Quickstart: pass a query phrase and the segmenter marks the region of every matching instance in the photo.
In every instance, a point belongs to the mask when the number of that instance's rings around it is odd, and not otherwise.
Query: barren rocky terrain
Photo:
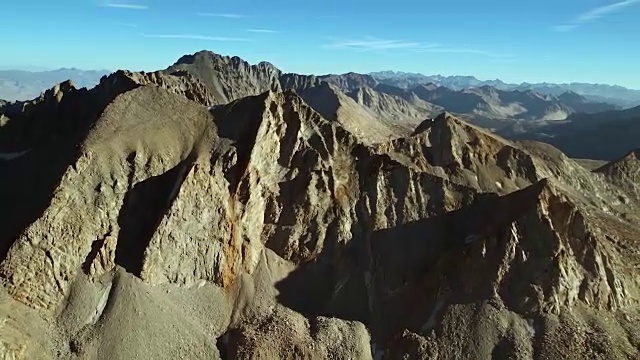
[[[508,140],[428,103],[378,92],[361,76],[321,79],[281,73],[270,64],[249,65],[241,60],[200,53],[183,57],[169,69],[153,73],[115,72],[88,91],[65,81],[31,101],[2,105],[0,136],[0,357],[10,359],[640,359],[640,246],[640,192],[637,150],[592,171],[546,143]]]

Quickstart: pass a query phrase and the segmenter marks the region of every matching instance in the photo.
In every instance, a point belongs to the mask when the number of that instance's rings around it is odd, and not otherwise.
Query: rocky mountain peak
[[[224,104],[246,96],[256,95],[265,91],[281,89],[280,82],[281,71],[268,63],[262,63],[258,65],[252,65],[237,56],[231,57],[221,55],[207,51],[201,51],[191,55],[184,56],[165,71],[171,73],[178,71],[186,71],[199,80],[206,86],[215,98],[215,104]]]
[[[571,91],[567,91],[565,92],[564,92],[558,96],[559,99],[564,101],[579,102],[585,103],[588,101],[583,96],[575,92]]]
[[[438,87],[436,84],[432,83],[427,83],[429,84],[419,85],[417,86],[412,89],[412,91],[416,92],[420,91],[431,92],[435,91],[439,88]]]

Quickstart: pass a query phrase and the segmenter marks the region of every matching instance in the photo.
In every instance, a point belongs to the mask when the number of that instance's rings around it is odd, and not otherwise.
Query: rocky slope
[[[144,74],[119,72],[103,79],[94,90],[76,89],[67,82],[33,101],[1,108],[8,120],[0,129],[2,152],[0,188],[0,242],[2,246],[0,310],[0,354],[5,357],[85,359],[116,358],[314,358],[395,359],[406,353],[418,358],[596,358],[627,359],[640,357],[638,270],[640,263],[637,197],[626,184],[634,178],[608,168],[634,169],[631,157],[593,174],[551,146],[533,142],[512,143],[446,113],[422,123],[365,117],[362,111],[377,108],[360,85],[351,98],[326,81],[299,91],[266,91],[208,109],[223,96],[241,96],[260,91],[258,82],[271,88],[271,67],[262,63],[250,78],[223,77],[224,82],[199,80],[182,72]],[[383,129],[395,138],[388,140],[378,137]]]
[[[377,113],[382,117],[386,118],[390,121],[397,123],[402,123],[404,119],[423,120],[427,117],[432,118],[444,111],[444,108],[432,104],[415,98],[411,98],[407,100],[401,97],[393,96],[366,86],[354,89],[346,94],[352,98],[359,104]],[[411,123],[411,129],[415,128],[416,123]]]
[[[390,139],[409,135],[418,124],[423,121],[425,117],[433,117],[442,109],[426,103],[413,105],[401,98],[390,96],[384,93],[378,92],[368,87],[360,87],[346,94],[340,90],[337,86],[324,81],[320,85],[299,91],[300,96],[316,111],[326,119],[339,122],[345,129],[359,137],[362,142],[369,144],[384,142]]]
[[[623,202],[633,202],[640,201],[640,149],[635,149],[619,159],[608,164],[601,166],[593,171],[604,176],[611,182],[617,185],[627,193],[619,197],[619,200]]]

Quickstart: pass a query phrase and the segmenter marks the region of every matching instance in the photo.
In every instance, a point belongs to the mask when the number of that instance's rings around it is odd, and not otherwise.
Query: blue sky
[[[225,2],[214,0],[7,0],[1,6],[3,17],[0,30],[4,35],[0,68],[59,68],[155,70],[167,67],[182,55],[204,49],[227,55],[237,55],[251,62],[270,61],[286,72],[313,73],[367,72],[387,69],[445,75],[473,75],[482,79],[500,79],[511,82],[567,82],[574,81],[616,84],[640,89],[640,0],[544,0],[532,1],[510,0],[450,0],[446,1],[410,0],[324,0],[320,1],[266,0],[237,0]]]

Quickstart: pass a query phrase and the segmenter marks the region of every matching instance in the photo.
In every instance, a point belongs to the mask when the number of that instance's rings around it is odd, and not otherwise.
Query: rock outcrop
[[[29,152],[0,162],[10,176],[0,180],[2,204],[0,281],[8,295],[0,299],[0,316],[5,316],[7,305],[29,319],[0,330],[13,335],[0,342],[0,351],[20,357],[38,353],[41,358],[134,358],[375,358],[395,358],[404,353],[416,358],[483,359],[499,356],[518,358],[635,358],[640,356],[637,270],[640,265],[636,220],[623,214],[638,214],[637,201],[615,201],[629,189],[610,179],[615,170],[592,173],[552,147],[533,142],[514,143],[446,113],[413,126],[389,119],[357,118],[368,110],[327,82],[310,85],[305,91],[277,91],[281,74],[267,63],[250,66],[235,58],[215,60],[253,75],[244,78],[214,77],[215,66],[198,76],[117,72],[92,90],[78,90],[65,83],[37,100],[5,111],[14,127],[0,128],[4,151]],[[56,341],[37,340],[34,330],[42,322],[48,323],[42,338]],[[394,139],[375,138],[377,129],[386,129]],[[178,65],[201,61],[201,56],[182,58]],[[209,105],[237,98],[225,105]],[[14,210],[21,203],[29,210]]]

